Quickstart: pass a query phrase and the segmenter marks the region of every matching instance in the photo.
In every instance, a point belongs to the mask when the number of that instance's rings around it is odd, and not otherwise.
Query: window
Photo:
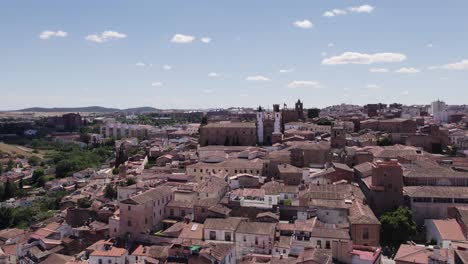
[[[243,237],[243,241],[246,242],[247,240],[245,234]]]
[[[435,203],[452,203],[453,199],[452,201],[452,198],[434,198],[433,201]]]
[[[225,241],[231,241],[231,233],[229,232],[225,232]]]
[[[131,206],[128,206],[128,211],[131,211]]]
[[[129,219],[127,223],[128,227],[131,227],[132,225],[131,219],[130,221]]]
[[[99,259],[98,262],[100,264],[104,263],[103,262],[102,259]]]
[[[210,231],[209,237],[210,235],[210,240],[216,240],[216,232],[214,231]]]
[[[331,248],[330,245],[330,241],[326,241],[326,246],[325,247],[326,249],[330,249]]]
[[[464,198],[455,198],[455,201],[453,202],[458,203],[464,203],[462,204],[468,203],[468,199]]]
[[[258,245],[258,239],[259,238],[255,237],[255,245]]]
[[[181,210],[181,216],[184,217],[185,215],[185,210]]]
[[[322,240],[318,240],[317,243],[317,248],[322,248],[321,241]]]
[[[368,227],[364,227],[363,230],[363,239],[367,239],[365,240],[369,239],[369,229]]]
[[[149,223],[148,222],[146,217],[145,220],[145,224]]]
[[[174,214],[174,209],[171,208],[170,211],[170,216],[173,216]]]
[[[112,262],[111,258],[110,260],[109,258],[108,263],[111,264]]]
[[[413,200],[413,202],[418,203],[429,203],[431,202],[431,198],[429,197],[414,197]]]

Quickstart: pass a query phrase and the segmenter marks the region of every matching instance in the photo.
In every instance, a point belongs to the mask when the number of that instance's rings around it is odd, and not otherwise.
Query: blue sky
[[[122,108],[140,106],[151,106],[159,108],[196,108],[269,105],[286,102],[289,106],[300,97],[305,103],[305,107],[321,107],[344,102],[358,104],[377,102],[415,104],[424,104],[439,98],[450,104],[468,104],[468,0],[443,1],[427,0],[360,1],[342,0],[185,0],[148,0],[108,1],[83,0],[77,1],[49,0],[33,1],[0,1],[0,109],[5,110],[36,106],[51,107],[84,106],[97,105]]]

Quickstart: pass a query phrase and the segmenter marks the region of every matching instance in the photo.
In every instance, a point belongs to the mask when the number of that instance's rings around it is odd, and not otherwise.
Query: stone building
[[[372,175],[368,177],[360,179],[360,186],[367,199],[370,206],[378,217],[379,216],[388,211],[392,211],[404,203],[403,196],[403,171],[401,166],[396,160],[385,161],[379,161],[372,164]]]
[[[200,139],[199,141],[201,146],[215,145],[236,146],[255,146],[257,142],[257,136],[256,127],[255,123],[249,122],[219,122],[217,123],[211,123],[201,126],[200,131]]]
[[[118,221],[118,226],[112,226],[110,223],[110,228],[116,228],[115,232],[117,236],[125,236],[129,235],[132,239],[138,239],[142,234],[146,234],[159,228],[162,220],[166,218],[167,214],[166,206],[172,199],[172,187],[160,186],[138,194],[124,200],[119,203],[120,213]]]

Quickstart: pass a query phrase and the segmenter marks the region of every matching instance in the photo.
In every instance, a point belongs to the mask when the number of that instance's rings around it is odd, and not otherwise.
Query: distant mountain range
[[[124,109],[110,108],[103,107],[99,106],[90,106],[88,107],[81,107],[59,108],[49,108],[35,107],[17,110],[15,112],[76,112],[99,113],[103,113],[124,112],[155,112],[160,110],[152,107],[141,107]]]

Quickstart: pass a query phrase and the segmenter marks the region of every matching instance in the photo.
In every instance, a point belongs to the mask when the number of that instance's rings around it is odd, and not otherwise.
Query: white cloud
[[[301,21],[296,21],[292,24],[294,24],[294,26],[305,29],[308,29],[313,27],[313,23],[311,21],[307,20],[303,20]]]
[[[162,67],[164,68],[162,69],[167,71],[172,69],[172,66],[166,65],[165,65]]]
[[[369,72],[376,73],[385,73],[389,72],[389,69],[385,68],[373,68],[369,69]]]
[[[175,34],[170,41],[173,43],[181,44],[185,44],[192,43],[195,38],[194,36],[179,34]]]
[[[154,82],[150,84],[152,85],[150,86],[157,87],[164,85],[161,83],[163,82]]]
[[[435,45],[431,43],[430,43],[426,45],[426,47],[431,48],[435,47]]]
[[[409,74],[413,74],[421,72],[420,70],[415,68],[410,68],[405,67],[401,68],[395,71],[397,73]]]
[[[330,43],[326,46],[331,47],[335,46],[334,45],[334,43]]]
[[[409,95],[409,91],[407,90],[403,91],[402,90],[401,95]]]
[[[326,17],[333,17],[337,16],[344,15],[348,14],[348,11],[352,13],[370,13],[375,9],[373,6],[367,5],[362,5],[360,6],[356,6],[347,8],[347,10],[341,9],[334,9],[324,12],[323,16]]]
[[[214,91],[210,89],[204,89],[203,92],[206,93],[211,93]]]
[[[334,10],[327,11],[322,15],[325,17],[332,17],[336,16],[343,15],[347,14],[347,11],[346,10],[338,9],[332,9]]]
[[[369,84],[365,87],[371,90],[380,90],[381,88],[381,86],[374,84]]]
[[[465,59],[459,62],[452,63],[439,66],[434,66],[428,68],[432,70],[434,69],[438,69],[455,70],[468,70],[468,59]]]
[[[310,80],[312,81],[294,81],[290,82],[287,86],[290,88],[299,88],[308,87],[319,88],[321,87],[319,82],[314,80]]]
[[[363,13],[371,13],[375,8],[373,6],[367,5],[362,5],[360,6],[351,7],[348,9],[352,12]]]
[[[220,75],[218,73],[212,72],[207,75],[210,77],[217,77]]]
[[[146,66],[145,63],[142,62],[138,62],[134,65],[140,67],[145,67]]]
[[[264,76],[258,75],[254,75],[256,76],[250,76],[246,77],[246,80],[249,81],[270,81],[270,79]]]
[[[115,40],[120,39],[127,38],[127,35],[125,34],[114,31],[105,31],[100,34],[95,34],[89,35],[85,37],[86,40],[98,43],[103,43],[111,40]]]
[[[406,60],[406,55],[398,53],[379,53],[369,54],[353,52],[346,52],[340,55],[326,58],[322,61],[322,64],[327,65],[332,65],[353,64],[366,64],[381,63],[400,62]]]
[[[211,42],[211,38],[207,37],[203,37],[199,40],[202,42],[207,44]]]
[[[39,36],[39,38],[43,40],[47,40],[51,38],[52,37],[63,38],[67,36],[68,34],[69,33],[60,30],[58,31],[42,31]]]
[[[323,57],[326,57],[328,55],[327,52],[321,52],[321,54],[319,54]]]
[[[294,71],[294,69],[292,68],[288,68],[290,69],[280,69],[279,72],[282,73],[289,73]]]
[[[248,97],[248,94],[247,94],[243,93],[245,94],[240,94],[240,97]]]

